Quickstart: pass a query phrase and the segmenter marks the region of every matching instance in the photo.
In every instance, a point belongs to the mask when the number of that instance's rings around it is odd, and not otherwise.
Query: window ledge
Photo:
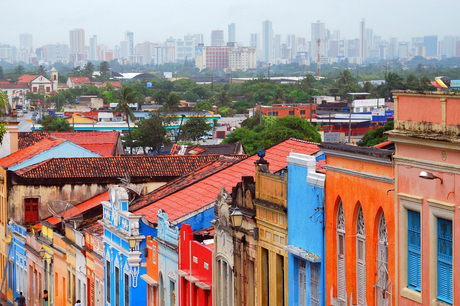
[[[432,300],[432,301],[430,305],[433,306],[451,306],[452,304],[447,303],[437,299],[436,299]]]
[[[422,303],[422,296],[421,292],[416,291],[409,288],[403,288],[401,291],[401,297],[403,297],[419,303]]]

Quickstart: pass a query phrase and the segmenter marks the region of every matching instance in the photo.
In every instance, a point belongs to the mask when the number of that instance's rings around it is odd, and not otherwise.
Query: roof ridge
[[[185,174],[178,178],[171,181],[157,189],[156,189],[149,193],[156,192],[165,189],[177,181],[181,180],[196,173],[199,169],[200,170],[205,167],[209,167],[212,164],[222,160],[223,159],[235,160],[235,162],[231,164],[226,167],[216,171],[208,174],[193,182],[194,185],[199,182],[228,168],[237,164],[247,158],[239,159],[222,155],[219,158],[197,169],[190,173]],[[154,201],[139,207],[133,211],[137,211],[158,201],[170,195],[186,188],[190,186],[192,184],[184,185],[171,193],[163,195]],[[140,198],[141,199],[147,195]],[[133,203],[132,204],[136,203],[137,201]]]

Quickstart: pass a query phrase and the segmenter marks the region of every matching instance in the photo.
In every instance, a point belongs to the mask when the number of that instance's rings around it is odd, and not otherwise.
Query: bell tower
[[[53,67],[50,71],[50,77],[52,84],[52,91],[54,91],[58,89],[58,71]]]

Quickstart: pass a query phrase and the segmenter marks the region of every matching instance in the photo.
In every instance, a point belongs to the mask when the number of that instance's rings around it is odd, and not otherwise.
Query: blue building
[[[160,209],[158,213],[158,235],[155,239],[158,243],[159,290],[159,301],[165,300],[165,306],[179,305],[179,295],[177,294],[179,286],[179,282],[178,275],[174,272],[178,270],[178,239],[180,232],[179,227],[171,228],[170,225],[167,213]]]
[[[146,258],[141,250],[146,249],[146,242],[145,237],[149,235],[156,236],[157,231],[151,224],[147,224],[141,219],[143,215],[136,215],[129,212],[128,207],[129,199],[127,191],[124,187],[116,186],[112,186],[109,190],[110,202],[106,201],[102,202],[103,208],[103,219],[99,221],[104,228],[105,296],[106,298],[105,305],[119,306],[138,305],[145,305],[147,290],[147,283],[139,278],[140,275],[146,273]],[[134,248],[130,249],[129,242],[130,237],[136,241]]]
[[[12,299],[14,300],[22,291],[25,296],[26,294],[28,284],[27,271],[27,253],[25,248],[26,240],[26,228],[17,224],[11,220],[6,227],[8,232],[7,237],[10,236],[11,240],[7,247],[8,255],[8,292],[7,296],[8,298],[8,302],[13,303]]]
[[[324,223],[324,190],[325,174],[317,173],[317,160],[324,160],[324,155],[312,156],[291,152],[287,159],[288,163],[288,208],[287,212],[288,218],[288,245],[283,248],[289,252],[288,265],[288,275],[289,305],[300,305],[325,306],[325,246]]]

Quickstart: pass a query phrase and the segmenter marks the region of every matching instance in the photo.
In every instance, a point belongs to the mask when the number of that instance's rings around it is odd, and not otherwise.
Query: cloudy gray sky
[[[333,30],[340,29],[342,38],[352,39],[358,37],[359,23],[362,18],[366,18],[366,27],[374,29],[374,35],[380,35],[384,38],[398,37],[400,41],[407,40],[414,36],[438,34],[441,38],[447,35],[460,35],[459,23],[460,0],[449,1],[446,8],[437,8],[441,2],[425,0],[389,0],[383,1],[367,0],[241,0],[110,0],[0,0],[0,42],[19,46],[19,33],[33,33],[34,48],[49,43],[69,43],[69,30],[76,28],[84,28],[86,35],[86,45],[90,36],[97,35],[99,44],[104,44],[112,48],[124,39],[125,30],[134,31],[134,43],[141,43],[145,41],[162,42],[169,37],[181,38],[188,33],[204,33],[205,44],[209,44],[211,29],[223,29],[226,40],[228,23],[236,22],[236,40],[248,45],[250,33],[262,33],[262,21],[268,19],[272,21],[275,34],[293,34],[311,39],[311,23],[320,20],[325,23],[327,29]]]

